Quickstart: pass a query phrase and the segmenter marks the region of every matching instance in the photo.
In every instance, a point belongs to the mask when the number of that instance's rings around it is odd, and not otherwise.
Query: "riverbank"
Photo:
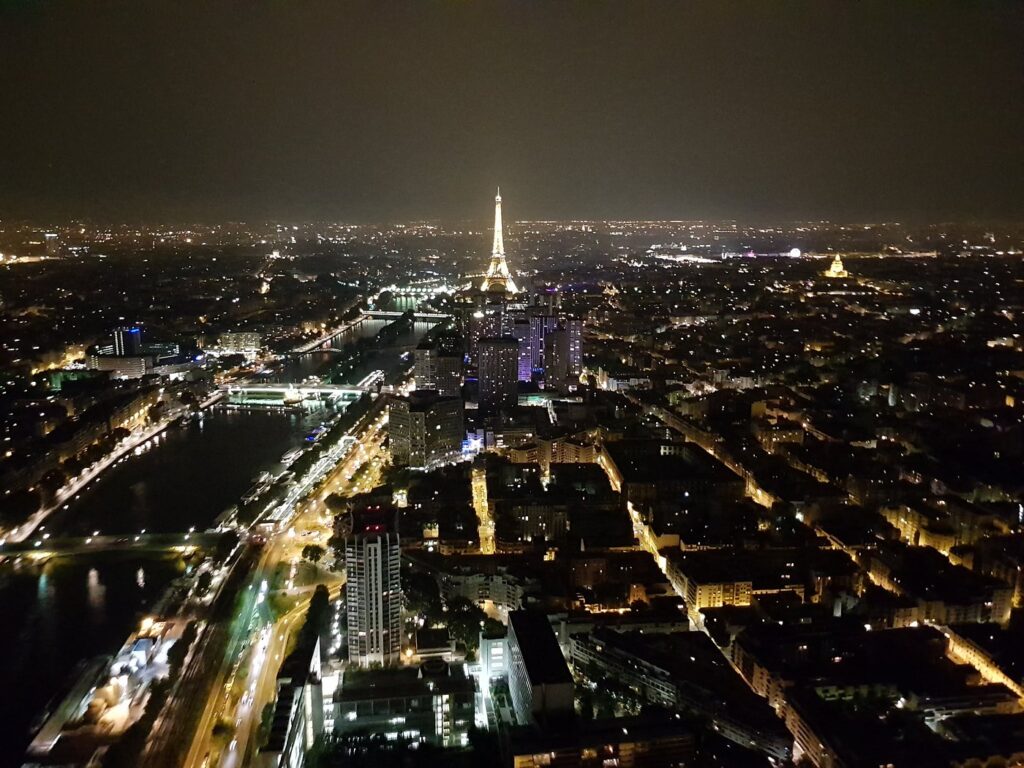
[[[0,568],[0,610],[5,616],[18,617],[10,632],[0,635],[0,687],[12,693],[0,701],[0,768],[22,766],[22,755],[30,740],[33,723],[46,711],[52,712],[88,670],[78,665],[100,656],[109,657],[138,625],[141,618],[158,605],[172,583],[186,571],[181,557],[117,552],[52,560],[41,566],[25,564]]]
[[[59,509],[73,500],[76,495],[85,489],[123,458],[136,450],[145,446],[179,421],[188,411],[180,409],[167,415],[157,424],[137,431],[123,441],[109,454],[77,477],[73,481],[57,491],[52,503],[34,513],[25,523],[11,531],[2,544],[8,541],[18,543],[25,541]],[[211,407],[224,398],[223,391],[217,391],[199,405],[200,411]]]

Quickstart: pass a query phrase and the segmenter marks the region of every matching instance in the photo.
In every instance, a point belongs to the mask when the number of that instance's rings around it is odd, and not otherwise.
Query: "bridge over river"
[[[383,379],[382,375],[378,377],[369,377],[355,386],[324,384],[295,384],[261,383],[229,384],[222,385],[221,389],[227,393],[227,403],[235,405],[276,405],[297,404],[310,400],[318,400],[348,404],[357,400],[365,393],[372,390],[378,378]]]
[[[328,351],[332,349],[332,343],[334,339],[358,327],[367,321],[378,320],[397,321],[408,313],[398,311],[366,310],[360,316],[329,331],[324,335],[295,348],[292,352],[296,354],[303,354],[315,351]],[[436,324],[449,319],[450,315],[437,313],[413,312],[413,322],[422,322]]]
[[[69,556],[116,551],[145,553],[164,552],[182,552],[213,549],[224,534],[218,531],[181,533],[146,533],[116,535],[99,535],[84,537],[33,537],[20,542],[11,542],[0,545],[0,561],[24,557],[36,561],[44,560],[58,556]]]

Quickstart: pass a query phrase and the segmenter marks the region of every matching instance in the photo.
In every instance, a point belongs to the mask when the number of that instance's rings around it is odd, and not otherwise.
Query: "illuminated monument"
[[[482,290],[486,292],[513,294],[517,293],[518,289],[514,282],[505,259],[502,230],[501,203],[500,188],[495,199],[495,210],[494,237],[491,258],[485,278],[481,286]]]
[[[841,257],[837,254],[834,259],[829,268],[824,272],[824,276],[828,278],[848,278],[848,273],[844,267]]]

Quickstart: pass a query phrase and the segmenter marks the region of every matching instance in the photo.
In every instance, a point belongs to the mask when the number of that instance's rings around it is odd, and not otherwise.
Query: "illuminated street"
[[[472,478],[472,492],[473,506],[478,518],[478,532],[481,554],[495,554],[494,523],[491,517],[487,502],[486,474],[484,468],[474,467]]]

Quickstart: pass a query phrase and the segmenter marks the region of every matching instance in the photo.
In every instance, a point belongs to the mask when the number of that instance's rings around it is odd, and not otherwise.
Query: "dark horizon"
[[[1024,4],[756,3],[480,3],[437,6],[323,2],[237,6],[194,2],[77,4],[56,1],[0,4],[0,97],[9,109],[0,126],[0,219],[192,222],[205,221],[485,221],[495,186],[501,185],[513,220],[733,220],[745,222],[947,222],[1024,220],[1024,46]]]
[[[221,218],[176,216],[119,218],[112,215],[64,215],[45,215],[0,216],[0,224],[39,230],[81,225],[90,228],[186,228],[190,227],[205,228],[238,226],[265,227],[313,227],[317,226],[350,227],[433,226],[443,230],[464,227],[486,233],[492,229],[489,221],[482,217],[392,218],[330,219],[321,217],[301,218],[259,217],[227,217]],[[614,217],[596,218],[520,218],[506,215],[506,237],[516,235],[514,228],[519,226],[550,224],[625,224],[734,225],[740,229],[767,227],[783,229],[802,226],[841,227],[904,227],[912,229],[945,227],[958,228],[991,228],[1015,230],[1024,227],[1024,213],[1017,217],[984,218],[970,217],[939,219],[917,218],[889,219],[782,219],[769,217],[641,218]]]

